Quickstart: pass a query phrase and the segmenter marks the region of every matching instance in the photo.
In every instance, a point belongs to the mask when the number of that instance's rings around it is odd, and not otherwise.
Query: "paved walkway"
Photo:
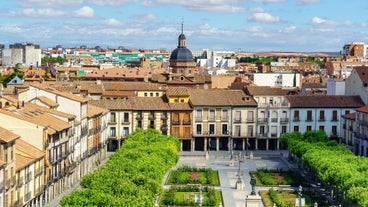
[[[211,168],[219,172],[221,187],[219,187],[222,192],[223,198],[223,203],[224,207],[245,207],[245,199],[252,191],[250,183],[250,171],[254,171],[258,168],[288,169],[288,165],[285,161],[287,157],[287,151],[252,151],[253,157],[251,160],[247,155],[245,161],[242,155],[240,155],[242,162],[239,162],[238,156],[240,152],[235,150],[233,154],[234,160],[232,167],[230,164],[230,154],[226,151],[218,151],[214,152],[210,151],[206,159],[206,152],[181,152],[178,164],[174,168],[182,166],[205,167]],[[237,173],[239,169],[242,175],[243,189],[239,190],[235,188],[237,179]],[[268,188],[262,188],[256,187],[256,193],[260,190],[268,190]]]

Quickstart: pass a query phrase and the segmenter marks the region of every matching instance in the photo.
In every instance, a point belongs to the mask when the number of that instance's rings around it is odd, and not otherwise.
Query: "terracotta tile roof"
[[[0,141],[3,142],[10,142],[16,139],[20,138],[20,136],[4,128],[0,127]]]
[[[236,77],[237,76],[221,75],[213,75],[215,76],[211,76],[212,85],[212,88],[221,88],[225,89],[230,88],[231,84],[235,81]]]
[[[344,117],[346,119],[355,120],[356,116],[356,113],[355,112],[353,113],[346,114],[341,117]]]
[[[167,102],[164,101],[162,97],[133,97],[127,100],[130,102],[132,102],[131,103],[133,110],[146,110],[144,111],[151,110],[170,110],[170,108]]]
[[[95,106],[102,108],[108,109],[110,110],[117,111],[132,110],[132,106],[130,101],[126,100],[90,100],[88,103]]]
[[[159,84],[146,82],[121,82],[105,81],[107,82],[103,82],[104,90],[107,91],[158,91],[162,90]]]
[[[2,113],[16,118],[36,124],[49,128],[47,130],[48,134],[53,134],[57,132],[72,127],[69,123],[62,120],[54,116],[47,113],[45,113],[39,110],[37,110],[37,107],[34,107],[34,104],[28,104],[24,106],[26,107],[15,110],[9,111],[4,109],[0,110],[0,113]]]
[[[246,86],[245,91],[248,94],[254,96],[272,96],[270,95],[279,96],[283,96],[287,95],[289,91],[288,90],[284,90],[281,88],[272,87],[264,86]]]
[[[165,72],[168,70],[165,68],[156,69],[144,68],[107,68],[109,69],[98,70],[94,70],[93,72],[85,74],[84,76],[85,78],[94,79],[98,78],[101,79],[107,79],[111,78],[116,79],[131,79],[140,78],[142,79],[147,78],[151,78],[153,72]]]
[[[59,106],[59,104],[50,99],[45,96],[40,96],[36,97],[30,101],[35,100],[36,100],[36,99],[40,101],[46,105],[50,107],[55,107]]]
[[[325,83],[320,83],[306,82],[307,83],[303,83],[303,87],[308,88],[325,88],[325,89],[327,88],[327,84]]]
[[[366,113],[368,113],[368,106],[364,106],[357,108],[356,111]]]
[[[188,111],[186,110],[192,111],[192,109],[189,103],[169,103],[170,110],[177,111],[175,110],[180,111]]]
[[[194,90],[190,90],[190,103],[194,106],[257,106],[257,104],[253,98],[248,96],[241,90],[225,90],[207,89],[209,90],[203,89],[192,89]]]
[[[109,112],[110,111],[104,108],[98,107],[91,104],[88,104],[87,107],[87,115],[89,118],[92,117],[97,116],[101,114],[104,114]]]
[[[101,96],[104,97],[110,97],[114,98],[123,97],[127,97],[136,96],[135,91],[104,91]]]
[[[76,116],[75,115],[67,113],[64,112],[51,109],[45,107],[30,103],[25,103],[26,108],[29,105],[35,109],[35,110],[39,111],[60,117],[67,118],[65,119],[72,120],[76,118]]]
[[[18,139],[16,142],[16,169],[21,169],[30,164],[44,157],[44,152],[40,150],[34,146],[21,139]]]
[[[189,96],[189,92],[188,88],[184,87],[169,87],[166,91],[166,95],[169,97],[175,96],[176,97],[187,97]]]
[[[66,98],[79,102],[84,103],[88,101],[88,99],[78,96],[75,95],[71,93],[67,92],[60,91],[54,88],[50,87],[49,88],[46,84],[38,83],[34,83],[30,85],[41,90],[45,90],[46,91],[54,94],[59,95]]]
[[[363,106],[364,106],[364,104],[359,96],[341,96],[343,95],[335,96],[331,95],[321,96],[300,96],[294,95],[296,96],[286,96],[287,99],[290,103],[290,107],[293,108],[357,108]]]
[[[354,69],[357,73],[359,77],[364,84],[368,84],[368,67],[366,66],[356,66],[358,67],[354,67]]]

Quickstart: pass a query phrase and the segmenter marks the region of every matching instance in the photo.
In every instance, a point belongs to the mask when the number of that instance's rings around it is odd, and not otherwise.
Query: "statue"
[[[251,174],[251,178],[250,183],[252,187],[252,190],[251,195],[256,195],[255,188],[256,183],[256,179],[253,174],[252,176]]]

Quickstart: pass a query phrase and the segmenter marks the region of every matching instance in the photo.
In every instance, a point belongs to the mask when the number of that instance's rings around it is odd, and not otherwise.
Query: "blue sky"
[[[282,51],[311,52],[322,51],[337,52],[342,49],[343,45],[353,42],[368,42],[368,0],[216,0],[70,0],[11,0],[0,2],[0,43],[7,45],[19,42],[28,42],[39,44],[43,48],[59,45],[66,47],[77,47],[84,45],[91,47],[99,46],[112,48],[117,47],[154,49],[165,48],[170,51],[177,47],[177,38],[180,33],[182,20],[184,23],[184,30],[187,40],[187,47],[192,50],[200,50],[205,47],[214,50],[250,51]]]

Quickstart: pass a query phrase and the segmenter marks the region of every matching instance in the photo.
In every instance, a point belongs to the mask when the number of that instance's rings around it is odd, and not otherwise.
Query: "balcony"
[[[191,125],[191,120],[183,120],[182,124],[183,122],[183,125]]]
[[[180,125],[180,121],[178,120],[172,120],[172,125]]]
[[[29,201],[31,198],[31,192],[29,192],[25,195],[24,199],[25,201]]]
[[[277,123],[278,118],[271,118],[271,122],[273,123]]]
[[[258,118],[258,123],[267,123],[268,122],[268,118]]]
[[[128,120],[124,120],[120,123],[123,125],[129,125],[130,123],[130,121]]]
[[[150,115],[149,118],[149,120],[153,121],[154,119],[155,121],[155,116],[154,115]]]
[[[247,119],[246,122],[249,123],[254,123],[255,122],[254,119]]]
[[[161,118],[161,120],[167,120],[168,119],[167,115],[162,115]]]
[[[222,118],[221,116],[221,121],[224,122],[228,122],[229,121],[229,117],[227,116],[223,116]]]
[[[321,118],[317,121],[322,122],[326,121],[325,118]]]
[[[308,118],[304,121],[309,122],[313,122],[313,119],[312,118]]]
[[[142,116],[140,115],[139,114],[136,118],[136,120],[141,121],[142,120]]]
[[[116,125],[116,119],[111,119],[108,121],[108,125]]]
[[[216,121],[215,117],[208,117],[208,122],[215,122]]]
[[[202,120],[202,117],[195,117],[195,121],[198,122],[202,122],[203,118]]]
[[[35,177],[41,175],[42,175],[43,171],[42,168],[36,168],[35,173]]]
[[[267,133],[259,133],[258,132],[257,137],[263,138],[268,137]]]
[[[336,122],[339,121],[337,117],[333,117],[331,120],[332,122]]]
[[[241,123],[241,118],[235,118],[234,121],[234,123]]]
[[[280,118],[280,123],[288,123],[289,122],[289,118]]]
[[[298,117],[294,117],[293,120],[295,122],[299,122],[300,120],[300,118]]]

